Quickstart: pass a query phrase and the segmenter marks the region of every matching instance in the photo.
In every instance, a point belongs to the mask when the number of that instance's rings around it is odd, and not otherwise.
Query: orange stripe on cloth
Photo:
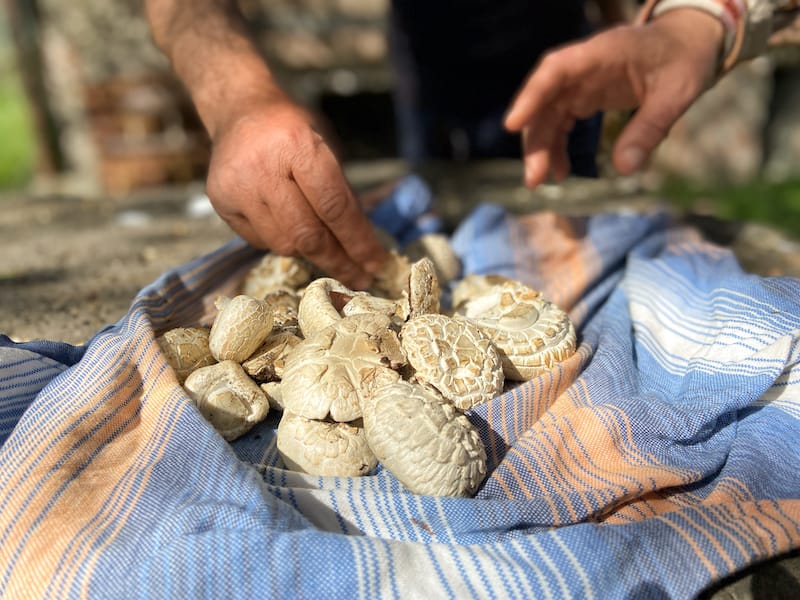
[[[86,555],[85,547],[91,549],[92,541],[110,532],[97,530],[108,517],[115,519],[114,528],[106,544],[118,533],[158,458],[150,455],[155,447],[162,447],[183,407],[176,404],[167,391],[176,389],[163,358],[155,359],[157,349],[151,337],[124,354],[113,376],[106,375],[110,383],[90,398],[80,402],[81,410],[70,410],[69,399],[65,398],[62,414],[68,417],[51,446],[29,477],[30,485],[21,484],[11,497],[6,516],[18,515],[11,525],[9,538],[0,550],[0,566],[7,567],[14,559],[17,566],[10,571],[6,588],[9,597],[44,597],[59,584],[71,584]],[[120,496],[132,493],[134,484],[142,486],[135,492],[132,503],[115,507]],[[87,570],[84,574],[87,584],[91,573]],[[138,372],[149,364],[148,372]]]
[[[568,311],[574,306],[589,284],[600,273],[600,261],[597,255],[586,242],[587,219],[582,217],[569,217],[551,212],[541,212],[518,217],[519,227],[510,229],[512,247],[516,249],[514,261],[517,266],[517,277],[524,282],[539,288],[548,299]]]

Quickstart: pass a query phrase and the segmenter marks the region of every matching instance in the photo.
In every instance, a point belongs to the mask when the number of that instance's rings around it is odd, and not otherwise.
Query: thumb
[[[690,102],[676,101],[675,97],[660,93],[656,95],[650,95],[634,115],[621,134],[614,148],[613,157],[614,166],[618,172],[624,175],[628,175],[642,168],[652,152],[667,135],[674,124],[689,106]]]

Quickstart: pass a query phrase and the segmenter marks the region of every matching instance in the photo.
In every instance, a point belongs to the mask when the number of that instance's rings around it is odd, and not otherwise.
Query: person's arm
[[[718,15],[697,6],[707,0],[665,0],[673,5],[667,10],[660,10],[652,20],[608,30],[586,40],[549,53],[533,71],[513,102],[504,120],[508,130],[522,132],[526,184],[532,187],[544,181],[550,173],[560,180],[568,174],[569,166],[566,154],[566,137],[576,119],[590,116],[601,110],[618,109],[638,109],[616,142],[612,160],[619,173],[629,174],[642,167],[653,150],[666,136],[674,123],[697,98],[715,82],[726,59],[741,60],[753,55],[766,40],[762,35],[765,20],[786,3],[779,0],[749,0],[750,11],[741,12],[741,22],[727,23]],[[722,3],[727,7],[735,1]]]
[[[252,40],[234,0],[144,0],[154,40],[170,60],[173,68],[188,90],[213,143],[207,186],[208,195],[220,216],[249,243],[281,254],[304,256],[332,277],[359,289],[367,286],[386,254],[359,205],[330,147],[315,129],[311,116],[284,93]]]

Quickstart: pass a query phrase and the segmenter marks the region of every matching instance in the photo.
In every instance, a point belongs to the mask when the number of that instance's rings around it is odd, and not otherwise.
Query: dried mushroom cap
[[[428,233],[415,240],[403,249],[403,253],[412,261],[417,261],[424,257],[429,258],[433,263],[439,282],[443,285],[458,278],[462,268],[460,260],[454,251],[447,236],[439,233]]]
[[[444,315],[426,314],[409,320],[402,328],[400,333],[401,343],[409,364],[414,369],[413,380],[430,385],[461,410],[467,410],[477,405],[488,401],[502,393],[504,380],[500,357],[492,342],[472,323],[462,320],[455,320]]]
[[[496,285],[514,281],[514,280],[506,276],[497,274],[471,274],[466,276],[455,284],[452,290],[452,305],[456,309],[465,302],[475,297],[483,295]]]
[[[403,293],[407,291],[410,272],[411,267],[411,263],[407,257],[394,250],[388,252],[388,257],[381,270],[376,274],[372,285],[368,291],[373,295],[386,298],[394,299],[401,298]]]
[[[175,328],[168,331],[157,338],[158,343],[176,374],[178,381],[182,384],[191,372],[199,368],[211,365],[216,362],[209,348],[209,328],[187,327],[185,328]]]
[[[260,383],[283,378],[286,360],[288,356],[303,339],[288,331],[278,331],[271,333],[265,342],[246,360],[242,364],[243,369],[251,378]]]
[[[305,290],[299,304],[298,319],[302,335],[307,338],[337,322],[342,318],[341,310],[355,296],[360,293],[352,290],[333,278],[322,277],[311,282]]]
[[[360,294],[355,296],[343,307],[342,312],[343,316],[351,316],[361,314],[380,314],[389,317],[393,324],[401,325],[406,319],[406,310],[403,306],[403,303],[393,300],[365,294]]]
[[[288,357],[285,368],[282,389],[285,409],[310,419],[331,419],[338,422],[349,422],[361,417],[361,398],[376,388],[397,380],[401,377],[395,369],[404,362],[397,335],[390,327],[390,318],[380,315],[357,315],[344,318],[300,343]]]
[[[543,297],[541,293],[519,282],[507,282],[488,288],[483,294],[466,301],[458,308],[455,317],[459,319],[465,319],[477,325],[496,345],[502,359],[505,375],[508,379],[519,381],[531,379],[550,369],[557,363],[566,359],[574,353],[576,348],[576,334],[574,326],[566,312]]]
[[[250,270],[245,278],[243,288],[243,294],[258,298],[262,298],[272,292],[283,290],[297,290],[303,287],[312,279],[312,267],[307,261],[295,257],[266,254],[257,265]]]
[[[266,294],[263,299],[269,306],[273,319],[273,331],[278,330],[284,330],[295,334],[299,333],[298,314],[300,296],[298,292],[287,290],[281,290]]]
[[[275,410],[282,411],[284,410],[283,396],[282,391],[282,385],[280,381],[269,381],[271,382],[264,383],[260,385],[261,390],[263,391],[268,401],[270,408]]]
[[[320,476],[331,476],[350,477],[366,475],[377,466],[377,459],[367,443],[361,422],[341,423],[308,419],[285,410],[277,430],[277,449],[286,466],[292,470]]]
[[[367,440],[370,447],[384,467],[390,472],[409,490],[417,494],[437,496],[472,496],[485,478],[487,470],[485,449],[477,430],[464,415],[432,389],[404,381],[399,381],[380,389],[364,401],[363,421]]]
[[[196,370],[185,380],[184,387],[202,414],[226,440],[231,441],[243,435],[267,416],[269,409],[268,399],[257,384],[250,379],[238,363],[228,360]]]
[[[423,258],[411,264],[408,287],[409,319],[423,314],[439,314],[440,308],[441,291],[433,262],[428,258]]]
[[[221,297],[217,299],[216,304],[219,312],[211,328],[209,343],[212,354],[218,360],[232,360],[240,363],[247,359],[266,340],[272,329],[272,316],[267,303],[260,299],[244,295],[240,295],[233,298]]]

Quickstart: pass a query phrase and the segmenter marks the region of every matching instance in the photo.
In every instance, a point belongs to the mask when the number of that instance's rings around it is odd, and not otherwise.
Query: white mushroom
[[[279,411],[283,411],[284,407],[282,389],[282,385],[280,381],[270,381],[260,385],[261,390],[263,391],[268,401],[270,408]]]
[[[342,309],[343,316],[351,316],[361,314],[381,314],[389,317],[394,325],[400,326],[407,319],[407,309],[403,306],[404,303],[389,299],[365,294],[360,294],[353,297]]]
[[[444,285],[458,278],[462,268],[460,260],[454,251],[447,236],[439,233],[428,233],[415,240],[404,248],[403,253],[412,261],[417,261],[424,257],[429,258],[433,264],[440,284]]]
[[[274,254],[266,254],[257,265],[250,270],[245,278],[243,286],[243,294],[258,298],[262,298],[272,292],[283,290],[291,290],[296,291],[304,286],[312,279],[312,268],[309,263],[302,259],[288,256],[282,256]]]
[[[243,369],[253,379],[259,383],[283,378],[286,360],[288,356],[303,339],[290,332],[280,330],[270,334],[264,343],[246,360],[242,364]]]
[[[308,419],[285,410],[277,430],[277,449],[286,466],[292,470],[322,476],[352,477],[365,475],[377,466],[377,459],[369,447],[360,420],[353,423],[341,423]]]
[[[567,313],[543,297],[541,293],[519,282],[512,281],[492,286],[479,295],[462,303],[456,312],[455,318],[466,320],[478,326],[496,345],[501,357],[506,378],[517,381],[531,379],[550,369],[557,363],[566,359],[576,351],[576,331]]]
[[[209,329],[200,327],[173,328],[156,338],[169,363],[175,371],[178,381],[182,384],[191,372],[202,367],[214,364],[216,360],[211,353],[209,346]]]
[[[462,279],[455,283],[452,289],[452,305],[454,309],[458,309],[463,303],[471,299],[486,294],[492,287],[514,280],[506,276],[498,274],[469,274]]]
[[[412,380],[429,384],[461,410],[467,410],[481,403],[486,402],[502,393],[504,380],[500,357],[492,342],[472,323],[437,314],[426,314],[409,320],[400,331],[401,343],[409,364],[414,370]]]
[[[361,417],[361,398],[376,388],[400,379],[400,375],[396,370],[404,361],[397,335],[391,328],[389,318],[382,315],[354,315],[340,320],[300,343],[286,359],[282,389],[286,409],[307,418],[320,420],[328,418],[338,422],[349,422]]]
[[[408,286],[408,291],[403,293],[408,297],[409,312],[409,319],[423,314],[439,313],[440,307],[441,291],[433,262],[428,258],[424,257],[411,265]]]
[[[300,301],[298,311],[298,320],[302,334],[307,338],[342,319],[342,308],[355,296],[360,293],[350,289],[338,281],[332,278],[323,277],[312,281],[307,287]]]
[[[272,329],[272,317],[267,303],[262,300],[244,295],[240,295],[233,298],[221,297],[217,299],[216,304],[219,312],[212,326],[209,339],[210,350],[217,360],[232,360],[240,363],[245,360],[266,340]]]
[[[226,440],[233,440],[244,434],[267,416],[269,409],[268,399],[257,384],[250,379],[238,363],[229,360],[198,369],[188,376],[184,384],[185,389],[202,414]]]
[[[263,299],[269,306],[269,309],[273,319],[273,332],[280,330],[292,333],[299,334],[298,313],[300,298],[299,293],[291,290],[281,290],[266,294]]]
[[[440,496],[472,496],[485,478],[487,470],[485,449],[477,430],[464,415],[432,389],[404,381],[383,387],[364,399],[363,420],[367,441],[381,464],[411,491],[418,494]]]

